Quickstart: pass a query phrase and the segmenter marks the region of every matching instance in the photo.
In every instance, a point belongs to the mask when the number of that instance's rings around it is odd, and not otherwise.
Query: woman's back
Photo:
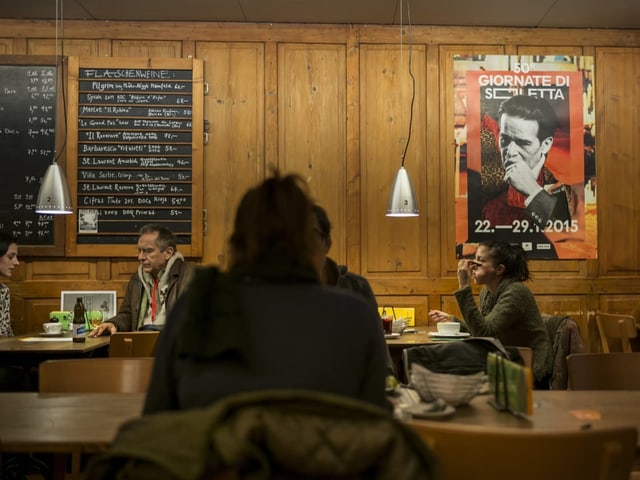
[[[169,353],[179,343],[180,331],[187,318],[186,298],[181,299],[160,339],[156,356],[158,363],[151,384],[144,412],[166,409],[182,409],[203,406],[237,392],[274,388],[318,390],[361,399],[384,407],[388,405],[384,394],[385,364],[385,347],[377,312],[363,300],[347,292],[317,284],[300,283],[296,284],[255,284],[241,285],[238,289],[242,318],[225,328],[226,334],[237,335],[241,331],[242,354],[226,355],[209,360],[171,359],[172,365],[163,365]],[[175,383],[169,386],[163,371],[172,371]],[[209,338],[208,343],[225,342],[227,338]]]

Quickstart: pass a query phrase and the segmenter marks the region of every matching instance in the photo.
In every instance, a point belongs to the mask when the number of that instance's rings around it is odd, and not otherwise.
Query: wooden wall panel
[[[90,279],[90,266],[93,262],[82,259],[67,259],[63,262],[53,261],[44,261],[34,262],[29,265],[32,267],[30,278],[34,280],[61,279]]]
[[[264,177],[264,61],[264,47],[258,43],[204,43],[196,45],[197,56],[204,61],[205,80],[210,92],[204,97],[204,117],[209,126],[209,141],[204,147],[204,182],[205,188],[204,207],[207,212],[202,264],[224,264],[226,260],[226,239],[231,235],[235,210],[243,193]]]
[[[402,218],[391,218],[385,216],[391,184],[401,164],[410,126],[412,85],[408,69],[408,47],[402,50],[396,45],[361,45],[360,111],[361,137],[362,193],[362,269],[367,275],[413,273],[424,272],[426,266],[425,251],[422,247],[425,240],[424,217]],[[413,45],[412,70],[416,75],[416,95],[411,139],[405,160],[405,165],[417,194],[424,189],[426,174],[425,162],[424,93],[425,50],[423,46]],[[418,204],[427,200],[418,196]]]
[[[618,294],[600,295],[600,302],[599,311],[610,313],[616,313],[630,315],[634,316],[637,323],[640,323],[640,294],[628,294],[624,295]]]
[[[99,44],[97,40],[81,39],[65,39],[63,46],[59,42],[56,49],[55,39],[44,39],[38,38],[29,40],[27,48],[29,55],[61,55],[64,46],[64,56],[72,55],[75,56],[99,56]]]
[[[278,50],[278,94],[279,167],[283,173],[294,172],[308,180],[311,191],[317,201],[326,209],[333,226],[333,245],[329,255],[341,264],[346,260],[346,161],[346,66],[345,49],[343,45],[318,45],[282,44]]]
[[[0,38],[0,55],[7,55],[14,54],[13,47],[13,43],[12,39]]]
[[[38,332],[43,331],[42,324],[48,322],[49,318],[49,312],[60,309],[60,298],[59,294],[57,298],[47,299],[35,299],[25,302],[24,308],[27,320],[25,326],[27,332]]]
[[[640,94],[640,48],[623,49],[598,49],[596,61],[596,107],[597,122],[596,145],[597,191],[599,225],[598,232],[600,245],[606,247],[599,249],[600,275],[636,275],[640,269],[640,185],[637,180],[640,176],[640,148],[638,141],[640,130],[640,116],[638,109]]]
[[[150,58],[159,57],[178,58],[182,57],[182,42],[178,41],[150,40],[136,41],[138,40],[117,40],[112,43],[112,56],[117,57],[146,57]]]

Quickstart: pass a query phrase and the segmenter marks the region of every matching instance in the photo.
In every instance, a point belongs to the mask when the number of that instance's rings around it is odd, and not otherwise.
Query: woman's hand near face
[[[479,264],[475,260],[469,259],[463,259],[458,262],[457,275],[459,284],[459,288],[462,289],[468,287],[471,283],[472,273],[473,269]]]

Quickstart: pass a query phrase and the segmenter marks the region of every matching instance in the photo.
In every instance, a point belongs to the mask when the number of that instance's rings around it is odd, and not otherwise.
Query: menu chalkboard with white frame
[[[78,214],[67,226],[67,255],[130,256],[137,241],[139,227],[147,223],[160,223],[174,232],[178,238],[179,250],[186,256],[202,255],[203,160],[203,61],[190,59],[174,59],[71,57],[69,63],[69,96],[70,108],[69,135],[69,164],[70,189]]]

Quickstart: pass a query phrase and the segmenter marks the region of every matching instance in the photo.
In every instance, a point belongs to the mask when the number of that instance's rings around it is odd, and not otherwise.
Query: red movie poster
[[[595,128],[593,89],[593,57],[559,56],[461,56],[454,57],[454,90],[456,154],[456,250],[458,258],[473,256],[479,243],[486,240],[502,240],[521,245],[530,259],[584,259],[597,257],[596,221]]]

